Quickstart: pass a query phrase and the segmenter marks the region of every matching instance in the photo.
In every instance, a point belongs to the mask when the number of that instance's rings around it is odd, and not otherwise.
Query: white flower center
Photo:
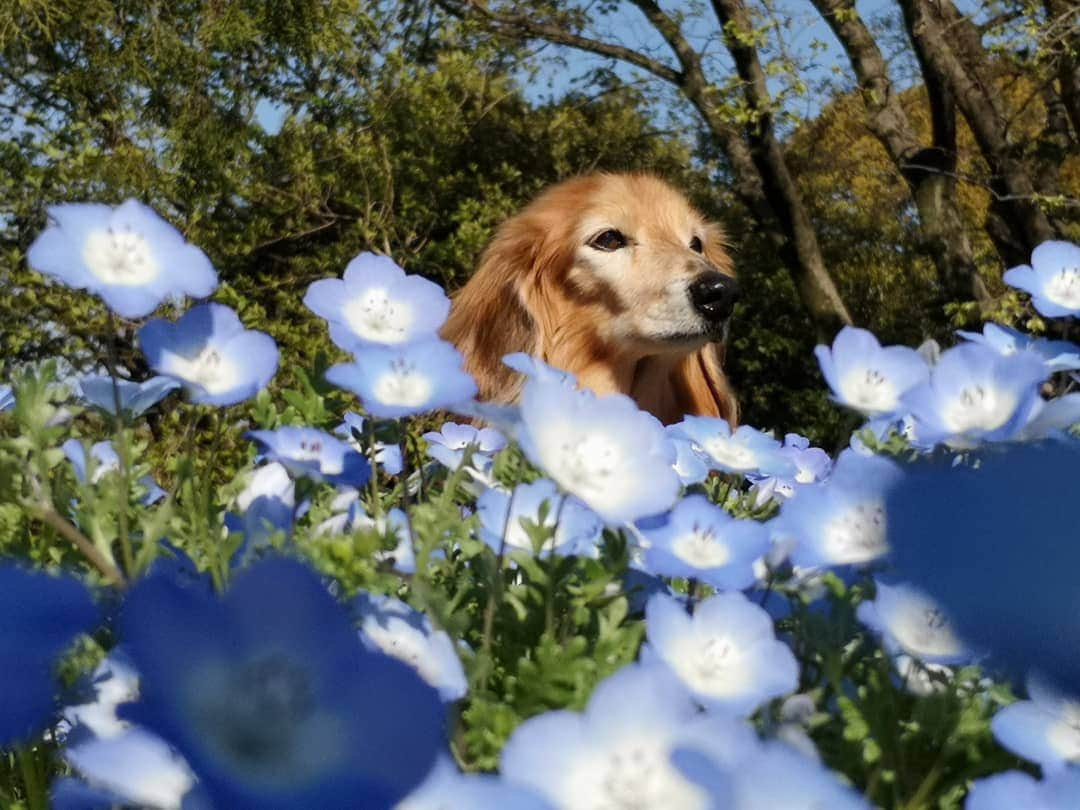
[[[409,665],[429,684],[438,683],[440,673],[433,657],[430,653],[427,639],[406,623],[395,620],[390,620],[384,624],[378,621],[368,621],[364,623],[363,631],[374,644],[385,653]]]
[[[608,488],[608,480],[617,472],[622,461],[622,456],[617,445],[604,435],[591,434],[584,436],[577,435],[569,437],[558,446],[555,468],[559,471],[559,481],[569,490],[585,500],[605,493]]]
[[[322,440],[316,439],[304,439],[299,442],[297,448],[290,455],[292,459],[298,462],[315,464],[321,473],[332,475],[340,474],[344,468],[344,457],[339,458],[337,454],[325,454]]]
[[[883,504],[879,502],[864,502],[856,505],[835,517],[824,526],[825,551],[831,561],[837,564],[868,562],[881,556],[888,550],[886,539],[886,518]]]
[[[365,291],[358,297],[346,303],[343,309],[344,318],[355,334],[370,341],[393,344],[404,342],[408,337],[408,333],[414,319],[414,314],[407,301],[391,299],[384,288],[372,288]]]
[[[815,475],[809,468],[799,467],[796,472],[795,479],[796,482],[804,484],[813,483],[816,479]]]
[[[857,369],[844,378],[842,385],[842,392],[850,404],[864,411],[877,412],[885,412],[894,410],[898,404],[899,393],[894,383],[876,368]]]
[[[217,347],[208,346],[192,359],[177,355],[172,358],[168,371],[191,384],[199,386],[212,395],[223,393],[233,389],[240,374],[238,368],[231,358],[221,353]]]
[[[1080,267],[1064,267],[1047,282],[1044,291],[1046,298],[1059,305],[1072,309],[1080,309]]]
[[[756,457],[754,452],[735,440],[721,436],[714,436],[706,440],[703,446],[706,452],[718,463],[734,470],[748,470],[756,467]]]
[[[373,391],[378,401],[385,405],[415,408],[422,406],[429,401],[433,392],[433,387],[429,378],[418,372],[414,366],[402,359],[396,359],[391,364],[389,372],[382,375],[374,385]]]
[[[959,396],[946,405],[943,416],[947,426],[956,433],[964,433],[971,430],[991,431],[1000,427],[1012,416],[1017,404],[1015,398],[1004,391],[976,383],[962,389]]]
[[[743,651],[729,638],[722,636],[711,636],[703,638],[699,636],[677,645],[668,661],[692,690],[700,694],[721,698],[741,695],[752,685],[750,669],[744,665]]]
[[[672,543],[672,551],[678,558],[699,568],[711,568],[721,566],[728,562],[731,556],[730,550],[726,544],[721,541],[711,529],[707,527],[703,528],[695,523],[690,531],[682,533]]]
[[[94,231],[89,234],[83,247],[82,258],[87,267],[95,277],[108,284],[130,286],[144,285],[156,278],[161,270],[149,244],[143,236],[127,227],[119,230],[110,227],[103,231]]]
[[[668,810],[672,808],[685,808],[689,810],[703,810],[707,805],[703,791],[683,778],[668,761],[670,753],[663,740],[637,738],[622,741],[612,750],[598,752],[581,763],[572,775],[563,795],[564,801],[560,806],[572,807],[576,810]]]
[[[1069,701],[1065,704],[1064,711],[1060,720],[1052,725],[1047,732],[1048,741],[1053,749],[1060,754],[1063,759],[1076,763],[1080,763],[1080,704]]]
[[[890,628],[897,640],[908,652],[919,657],[929,656],[954,655],[962,649],[962,645],[954,633],[948,618],[936,607],[919,600],[912,601],[897,619],[894,626]]]

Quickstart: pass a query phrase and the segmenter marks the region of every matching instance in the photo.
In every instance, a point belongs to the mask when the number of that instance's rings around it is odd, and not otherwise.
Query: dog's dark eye
[[[695,236],[690,242],[689,246],[691,250],[697,253],[703,253],[703,245],[702,241],[699,237]]]
[[[613,229],[608,229],[593,237],[588,243],[589,246],[602,251],[614,251],[627,246],[627,239],[620,231]]]

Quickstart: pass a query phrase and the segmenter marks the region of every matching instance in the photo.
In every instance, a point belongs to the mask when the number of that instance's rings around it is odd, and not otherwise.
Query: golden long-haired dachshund
[[[718,416],[736,422],[737,405],[721,366],[724,337],[738,290],[721,227],[707,221],[678,191],[657,177],[646,174],[590,174],[552,186],[516,216],[501,224],[471,280],[457,293],[442,335],[460,348],[485,400],[513,402],[520,393],[523,378],[501,362],[505,354],[524,351],[575,375],[581,385],[600,394],[624,392],[667,425],[688,414]]]

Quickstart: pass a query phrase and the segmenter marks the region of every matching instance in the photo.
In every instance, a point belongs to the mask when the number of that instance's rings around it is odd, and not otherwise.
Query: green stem
[[[130,503],[130,457],[128,451],[126,432],[117,370],[118,356],[116,345],[116,334],[117,330],[115,318],[110,310],[108,317],[109,337],[107,344],[107,364],[112,384],[115,424],[115,437],[117,453],[120,461],[121,484],[118,507],[118,534],[125,571],[132,575],[134,568],[134,557],[131,543],[128,511]]]
[[[379,477],[376,456],[375,424],[373,416],[367,415],[364,421],[364,430],[371,473],[369,481],[370,495],[370,501],[369,508],[374,519],[382,518],[383,512],[379,488]],[[403,456],[402,482],[404,486],[407,482],[405,477],[404,460]]]
[[[17,754],[20,770],[24,785],[26,802],[29,810],[47,810],[46,793],[38,772],[34,756],[31,750],[27,748],[20,748]]]
[[[127,587],[123,573],[76,527],[57,512],[50,502],[26,508],[37,518],[74,544],[93,566],[97,568],[111,585],[121,589]]]

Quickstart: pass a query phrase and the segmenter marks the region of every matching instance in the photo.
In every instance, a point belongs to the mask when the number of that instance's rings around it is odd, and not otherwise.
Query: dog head
[[[675,421],[687,412],[734,416],[734,404],[719,368],[715,344],[724,337],[738,291],[721,229],[698,213],[680,193],[657,177],[640,174],[595,174],[572,179],[551,188],[499,228],[474,277],[458,295],[444,334],[459,346],[485,397],[507,400],[516,397],[517,383],[501,364],[503,354],[522,350],[576,374],[583,385],[602,393],[617,391],[629,394],[665,421]]]

